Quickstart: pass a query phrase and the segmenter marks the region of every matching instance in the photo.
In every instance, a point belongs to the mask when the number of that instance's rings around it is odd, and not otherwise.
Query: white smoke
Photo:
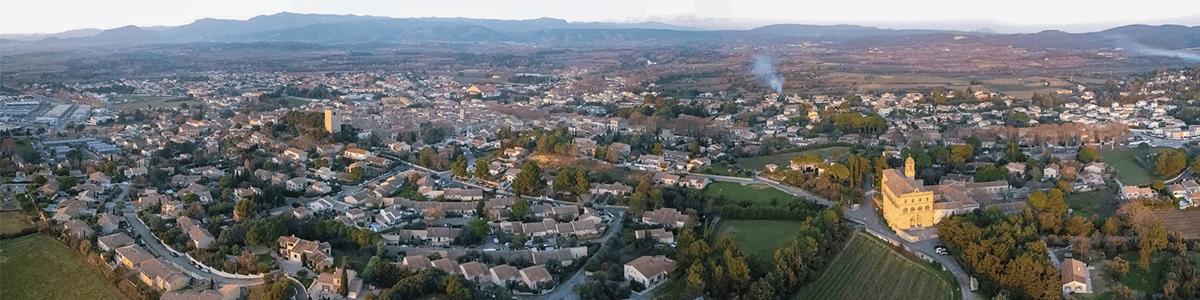
[[[1145,55],[1174,57],[1196,62],[1200,62],[1200,55],[1193,53],[1182,51],[1162,49],[1152,47],[1139,43],[1128,36],[1122,35],[1111,35],[1103,37],[1110,41],[1115,45],[1125,50]]]
[[[773,65],[772,59],[768,56],[764,55],[758,55],[753,59],[751,71],[753,75],[755,75],[761,84],[767,85],[774,89],[778,94],[782,94],[782,86],[785,81],[784,78],[778,75]]]

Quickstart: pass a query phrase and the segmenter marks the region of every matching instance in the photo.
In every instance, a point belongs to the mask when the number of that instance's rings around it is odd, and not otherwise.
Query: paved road
[[[581,269],[568,279],[564,280],[551,292],[539,295],[529,296],[522,296],[521,299],[534,300],[549,300],[568,299],[570,300],[579,299],[578,295],[574,292],[574,287],[586,283],[585,270]],[[606,233],[598,242],[602,244],[606,242],[616,234],[621,231],[622,221],[625,213],[624,209],[616,208],[607,208],[606,210],[614,214],[615,218],[613,219],[611,227],[607,229]]]
[[[224,277],[214,273],[207,273],[195,267],[189,259],[183,255],[176,257],[170,255],[171,251],[166,248],[151,232],[148,228],[141,220],[137,218],[136,213],[127,212],[125,215],[127,222],[134,231],[141,236],[146,245],[146,249],[165,261],[172,263],[176,268],[196,277],[208,279],[212,279],[217,286],[232,284],[243,286],[255,285],[263,282],[262,278],[247,279]]]

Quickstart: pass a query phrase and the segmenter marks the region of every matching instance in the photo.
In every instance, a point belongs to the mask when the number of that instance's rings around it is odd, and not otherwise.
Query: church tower
[[[905,166],[904,173],[905,171],[905,176],[910,179],[915,179],[915,163],[911,156],[909,156],[905,161]]]

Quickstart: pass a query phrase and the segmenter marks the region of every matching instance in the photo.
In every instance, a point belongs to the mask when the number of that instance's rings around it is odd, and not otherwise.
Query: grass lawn
[[[1105,270],[1106,267],[1111,260],[1102,260],[1094,261],[1090,264],[1096,267],[1095,273],[1092,274],[1093,284],[1093,295],[1078,295],[1083,299],[1110,300],[1115,298],[1115,293],[1111,290],[1114,283],[1119,283],[1128,287],[1133,290],[1138,294],[1145,295],[1156,292],[1162,274],[1162,270],[1166,261],[1159,259],[1152,260],[1150,271],[1145,271],[1140,268],[1139,254],[1135,253],[1128,253],[1120,256],[1129,263],[1129,270],[1123,278],[1119,281],[1113,281]],[[1200,254],[1190,254],[1194,257],[1200,257]]]
[[[796,234],[795,230],[801,223],[797,221],[759,220],[722,220],[717,232],[717,237],[729,236],[740,245],[743,252],[748,256],[753,253],[757,253],[762,259],[771,259],[774,255],[774,251],[779,247],[790,241]]]
[[[38,234],[0,242],[0,279],[0,290],[4,299],[118,299],[107,287],[103,276],[77,257],[71,250],[53,238]]]
[[[843,251],[835,257],[824,272],[813,282],[802,288],[792,299],[955,299],[961,297],[961,293],[954,288],[958,286],[957,281],[949,281],[925,264],[910,260],[895,251],[886,244],[860,232],[854,236]]]
[[[30,221],[27,215],[19,211],[8,211],[4,212],[0,212],[0,233],[5,234],[14,234],[19,233],[23,230],[33,227],[34,223]]]
[[[714,198],[723,196],[730,201],[735,201],[748,200],[753,202],[765,204],[769,203],[771,199],[777,199],[782,203],[787,203],[799,198],[790,194],[764,184],[759,184],[743,185],[733,182],[713,182],[704,189],[705,195]]]
[[[792,159],[799,156],[809,154],[814,154],[824,158],[840,155],[844,156],[848,155],[849,148],[845,147],[837,146],[833,147],[816,149],[806,151],[778,154],[767,156],[751,157],[738,160],[738,164],[746,168],[760,171],[764,169],[767,164],[775,164],[781,167],[789,166]]]
[[[295,97],[288,97],[289,106],[295,108],[302,106],[309,103],[309,101],[307,100]]]
[[[1081,192],[1064,195],[1064,200],[1073,211],[1072,214],[1076,216],[1090,217],[1094,214],[1101,216],[1112,216],[1118,206],[1112,202],[1111,196],[1105,197],[1101,195],[1099,191],[1091,191],[1089,192]]]
[[[1135,157],[1157,151],[1153,148],[1149,152],[1145,152],[1135,149],[1127,150],[1100,150],[1101,160],[1117,170],[1117,177],[1124,185],[1143,185],[1148,184],[1155,179],[1162,179],[1150,170],[1143,168],[1135,161]]]

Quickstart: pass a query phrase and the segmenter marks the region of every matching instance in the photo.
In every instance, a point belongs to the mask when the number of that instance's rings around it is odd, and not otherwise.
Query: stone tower
[[[905,166],[904,173],[907,178],[911,179],[915,179],[915,163],[912,157],[910,155],[905,161]]]
[[[341,122],[342,120],[339,112],[331,110],[325,110],[325,123],[326,131],[333,133],[338,133],[341,129]]]

